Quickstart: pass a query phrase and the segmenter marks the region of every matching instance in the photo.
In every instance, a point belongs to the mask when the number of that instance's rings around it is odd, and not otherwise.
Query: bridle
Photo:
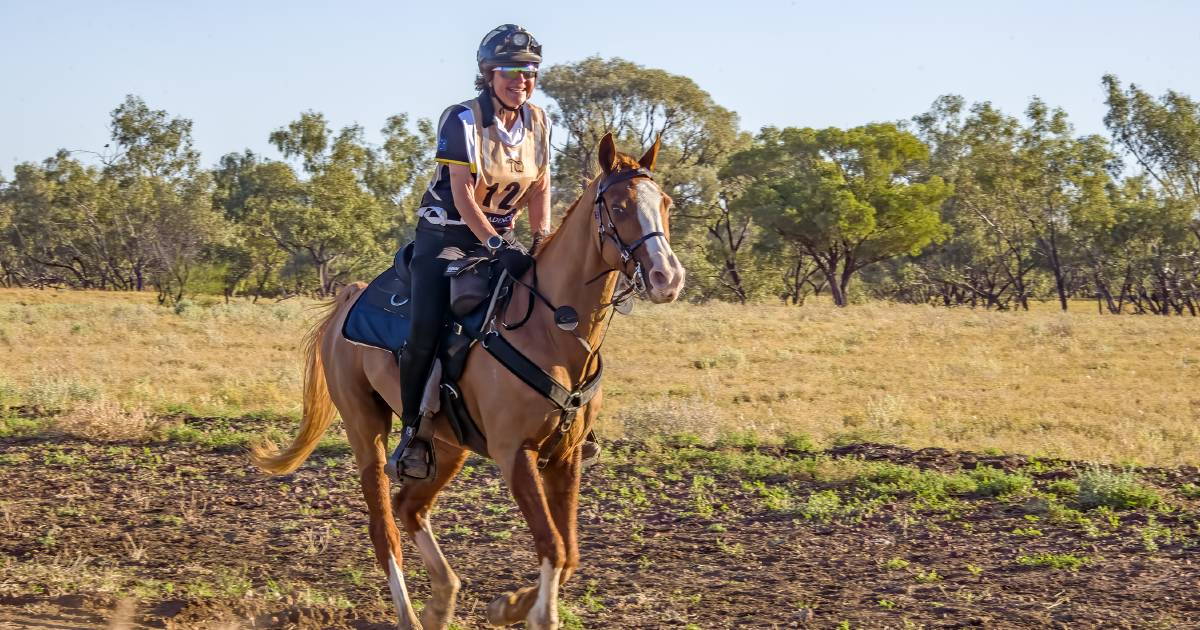
[[[645,293],[647,285],[641,263],[636,261],[632,272],[628,270],[628,263],[637,249],[654,237],[667,238],[663,231],[654,231],[644,234],[628,245],[617,230],[611,209],[603,194],[617,184],[639,178],[645,178],[654,181],[652,173],[643,167],[615,172],[606,177],[598,184],[595,196],[593,213],[597,230],[597,246],[602,258],[606,239],[610,240],[617,248],[621,258],[620,266],[606,270],[584,283],[589,285],[619,270],[626,282],[624,287],[617,290],[609,301],[598,306],[603,309],[609,309],[608,324],[619,306],[626,303],[636,294]],[[524,317],[514,324],[504,323],[500,324],[507,330],[514,330],[526,324],[532,314],[535,301],[539,301],[555,313],[555,323],[561,325],[578,321],[578,313],[571,307],[557,307],[537,289],[537,265],[533,266],[532,283],[528,284],[517,277],[512,279],[530,291],[531,297]],[[590,355],[599,351],[599,344],[594,348],[571,328],[562,328],[573,333]],[[604,327],[606,334],[608,325]]]
[[[485,319],[485,330],[478,339],[483,347],[529,385],[549,399],[561,412],[557,427],[548,444],[539,450],[538,467],[543,468],[571,430],[578,411],[589,403],[598,390],[604,367],[599,353],[616,312],[628,313],[621,305],[631,306],[632,292],[645,290],[646,284],[641,264],[636,262],[632,272],[628,271],[628,263],[637,249],[654,237],[666,238],[665,232],[655,231],[643,235],[628,245],[617,230],[611,209],[602,195],[614,185],[640,177],[654,180],[649,170],[641,167],[611,174],[599,183],[594,201],[594,217],[598,230],[597,243],[602,260],[606,239],[612,240],[621,255],[621,265],[605,271],[584,284],[590,284],[619,270],[627,282],[627,286],[615,292],[611,300],[598,306],[608,311],[598,342],[594,346],[576,330],[579,320],[577,311],[569,305],[556,307],[537,288],[537,264],[533,264],[531,284],[517,278],[512,280],[531,291],[525,316],[516,324],[500,323],[505,330],[515,330],[529,321],[536,301],[540,301],[553,312],[555,325],[561,330],[571,333],[588,354],[583,364],[585,372],[571,390],[564,386],[512,346],[496,329],[496,321],[492,314],[498,293],[494,294]],[[596,368],[590,375],[586,373],[594,358]]]
[[[616,184],[638,178],[644,178],[654,181],[652,173],[643,167],[610,173],[598,186],[594,201],[594,217],[598,232],[598,246],[602,254],[606,237],[612,241],[620,253],[622,267],[627,267],[635,251],[650,239],[656,237],[666,237],[662,231],[654,231],[644,234],[627,246],[621,237],[614,222],[611,208],[604,197],[604,193]],[[623,268],[619,269],[631,286],[625,293],[632,291],[640,293],[645,292],[647,285],[641,263],[635,261],[634,271],[630,272]],[[616,270],[614,269],[603,273],[587,283],[588,284]]]

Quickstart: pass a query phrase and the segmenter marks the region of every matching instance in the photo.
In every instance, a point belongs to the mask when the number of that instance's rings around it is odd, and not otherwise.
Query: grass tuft
[[[1088,558],[1066,553],[1038,553],[1030,555],[1022,555],[1017,558],[1017,563],[1023,566],[1032,567],[1043,567],[1058,570],[1076,571],[1091,562]]]
[[[1098,466],[1091,466],[1080,475],[1078,481],[1079,489],[1078,502],[1086,509],[1105,507],[1115,510],[1123,510],[1156,507],[1162,505],[1162,498],[1155,490],[1141,483],[1132,472],[1128,470],[1119,472]]]

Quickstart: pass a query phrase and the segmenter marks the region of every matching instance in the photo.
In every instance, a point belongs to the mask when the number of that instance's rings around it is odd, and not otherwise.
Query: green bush
[[[1142,484],[1130,470],[1117,472],[1094,465],[1079,476],[1079,490],[1078,499],[1081,506],[1088,509],[1103,506],[1118,510],[1156,507],[1162,504],[1162,499],[1155,490]]]
[[[1032,488],[1033,482],[1031,478],[1021,473],[1007,473],[1002,470],[989,467],[979,466],[968,474],[977,484],[976,492],[981,495],[991,497],[999,497],[1026,492]]]
[[[783,436],[783,446],[788,450],[807,453],[814,452],[818,450],[816,446],[807,434],[799,433],[788,433]]]

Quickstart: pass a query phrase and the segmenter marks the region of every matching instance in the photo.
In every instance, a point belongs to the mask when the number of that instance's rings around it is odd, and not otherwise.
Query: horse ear
[[[611,132],[608,132],[603,138],[600,143],[598,155],[599,166],[606,175],[615,170],[616,164],[617,151],[615,145]]]
[[[659,149],[661,145],[661,133],[656,138],[654,143],[646,153],[642,157],[639,161],[639,166],[648,170],[653,171]]]

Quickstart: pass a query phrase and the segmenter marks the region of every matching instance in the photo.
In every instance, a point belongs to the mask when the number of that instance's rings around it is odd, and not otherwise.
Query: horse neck
[[[601,341],[608,309],[601,307],[612,299],[617,280],[617,273],[612,273],[590,282],[611,268],[601,255],[591,204],[598,181],[592,181],[558,229],[537,256],[538,289],[555,306],[571,306],[579,312],[580,322],[576,332],[596,348]],[[581,348],[571,335],[557,330],[554,326],[552,313],[542,305],[535,305],[535,327],[554,329],[551,338],[555,340],[567,339],[571,354],[579,355]],[[522,299],[519,308],[526,308]]]

